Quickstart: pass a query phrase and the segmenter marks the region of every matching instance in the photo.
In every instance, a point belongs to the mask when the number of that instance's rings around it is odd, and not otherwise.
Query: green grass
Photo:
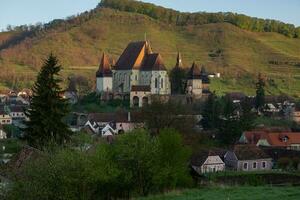
[[[139,200],[271,200],[298,200],[300,196],[300,187],[212,187],[210,188],[197,189],[178,191],[173,192],[163,195],[153,196],[145,198],[136,198]]]

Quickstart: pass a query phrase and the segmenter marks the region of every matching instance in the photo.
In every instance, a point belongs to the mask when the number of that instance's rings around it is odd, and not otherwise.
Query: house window
[[[253,165],[253,169],[256,169],[257,167],[257,162],[254,162]]]
[[[165,87],[163,85],[164,81],[162,77],[161,80],[161,88]]]
[[[266,162],[264,160],[262,163],[262,168],[265,169],[266,167]]]
[[[244,170],[248,170],[248,163],[246,162],[244,163],[243,164],[243,168]]]
[[[158,88],[158,80],[159,79],[155,78],[155,88]]]

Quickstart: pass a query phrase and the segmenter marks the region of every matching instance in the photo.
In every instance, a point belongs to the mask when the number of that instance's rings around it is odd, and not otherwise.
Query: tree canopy
[[[200,25],[204,24],[213,23],[227,22],[246,30],[261,32],[276,32],[285,35],[285,36],[299,38],[300,36],[300,27],[296,27],[291,24],[287,24],[280,21],[268,19],[263,19],[251,17],[242,14],[238,14],[229,12],[223,13],[222,12],[216,13],[208,13],[204,12],[190,13],[181,12],[170,9],[163,8],[163,7],[148,3],[143,3],[138,1],[128,0],[102,0],[98,7],[106,7],[116,9],[123,11],[140,13],[169,24],[173,24],[181,26],[190,25]]]
[[[57,59],[54,55],[50,54],[48,58],[44,63],[39,73],[36,81],[33,87],[33,96],[30,103],[30,107],[25,113],[29,119],[26,123],[25,133],[25,137],[29,144],[34,147],[42,150],[46,148],[50,145],[63,145],[70,137],[70,131],[67,125],[63,122],[63,118],[67,115],[69,110],[67,101],[61,97],[62,90],[59,85],[61,81],[58,76],[61,69]]]

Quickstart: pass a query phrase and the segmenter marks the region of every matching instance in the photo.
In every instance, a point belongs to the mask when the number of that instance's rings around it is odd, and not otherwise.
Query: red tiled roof
[[[162,59],[161,55],[157,53],[153,53],[153,54],[146,55],[146,57],[143,63],[143,67],[141,69],[146,71],[149,70],[155,70],[159,71],[162,70],[166,70],[165,66]]]
[[[129,70],[133,69],[142,70],[166,70],[160,54],[156,53],[152,53],[152,50],[150,44],[146,41],[138,41],[140,42],[135,42],[129,43],[125,50],[124,51],[115,65],[114,69],[119,70]]]
[[[112,77],[111,65],[108,57],[105,53],[103,53],[99,67],[99,68],[96,74],[97,77]]]
[[[261,139],[266,139],[271,146],[278,147],[287,147],[293,144],[300,144],[300,133],[298,132],[274,132],[256,131],[252,131],[250,132],[245,132],[244,134],[249,144],[257,144],[257,142]],[[284,140],[285,136],[287,140]]]
[[[141,51],[145,51],[145,49],[147,42],[145,41],[140,41],[138,42],[132,42],[128,44],[128,45],[120,57],[115,66],[115,69],[118,70],[127,70],[132,69],[136,67],[135,65],[136,61],[142,52],[143,53],[145,54],[146,53]]]

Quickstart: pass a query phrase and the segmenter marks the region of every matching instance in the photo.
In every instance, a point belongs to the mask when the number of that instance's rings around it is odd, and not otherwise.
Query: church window
[[[165,87],[164,86],[164,81],[162,77],[161,79],[161,88]]]
[[[158,88],[158,80],[159,79],[155,78],[155,88]]]

